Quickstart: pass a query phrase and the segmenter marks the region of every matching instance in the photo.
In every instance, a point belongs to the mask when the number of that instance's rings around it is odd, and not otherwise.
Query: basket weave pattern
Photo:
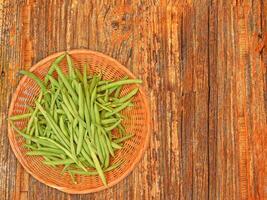
[[[122,112],[126,117],[123,122],[127,132],[135,134],[135,136],[124,143],[124,147],[116,153],[115,157],[110,161],[113,163],[121,159],[125,161],[120,167],[109,172],[105,173],[109,188],[117,183],[128,175],[141,158],[148,143],[150,131],[150,118],[148,106],[145,95],[142,89],[139,85],[140,91],[133,99],[134,107],[128,108]],[[43,158],[39,156],[26,156],[27,151],[23,146],[25,140],[14,131],[9,124],[8,131],[9,140],[12,148],[17,158],[26,170],[33,176],[40,181],[52,187],[68,193],[87,193],[99,191],[106,188],[103,185],[99,176],[77,176],[77,180],[78,184],[74,184],[67,173],[61,174],[62,167],[52,168],[42,163]],[[73,60],[74,66],[82,71],[85,64],[87,65],[87,70],[89,74],[99,73],[103,73],[103,79],[114,80],[120,79],[127,75],[130,78],[135,78],[133,74],[119,63],[113,59],[100,53],[87,50],[73,50],[69,52]],[[34,101],[39,92],[39,86],[31,79],[24,76],[21,80],[12,99],[9,111],[9,116],[27,112],[27,105],[34,106]],[[63,53],[56,53],[42,60],[32,67],[30,71],[34,72],[39,78],[44,79],[52,62]],[[127,85],[123,87],[121,95],[126,94],[138,85]],[[23,129],[27,124],[27,120],[21,120],[14,123],[18,128]],[[65,59],[59,64],[65,74],[67,71],[67,64]],[[56,77],[56,73],[52,75]]]

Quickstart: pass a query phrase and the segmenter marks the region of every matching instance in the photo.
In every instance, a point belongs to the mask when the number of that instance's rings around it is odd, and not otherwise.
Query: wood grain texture
[[[267,76],[266,72],[267,60],[267,0],[224,1],[218,0],[113,0],[63,0],[0,0],[0,125],[1,129],[0,140],[0,199],[44,200],[49,199],[63,200],[108,199],[213,199],[267,199],[267,137]],[[77,48],[85,48],[101,52],[115,58],[144,81],[152,115],[152,134],[149,147],[140,163],[128,177],[112,188],[98,193],[85,195],[68,195],[44,185],[28,175],[17,161],[11,150],[7,137],[7,124],[6,119],[10,100],[20,78],[17,73],[21,69],[28,69],[35,63],[52,53]]]

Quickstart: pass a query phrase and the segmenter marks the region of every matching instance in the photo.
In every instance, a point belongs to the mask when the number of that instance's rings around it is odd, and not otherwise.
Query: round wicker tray
[[[132,102],[136,105],[130,109],[126,109],[123,113],[126,117],[123,124],[128,132],[135,134],[135,136],[125,143],[123,148],[117,152],[112,162],[115,162],[122,158],[125,162],[118,168],[109,172],[105,173],[107,179],[108,185],[107,187],[103,186],[101,179],[97,176],[77,176],[78,185],[73,183],[70,176],[67,173],[61,174],[62,167],[53,168],[42,163],[43,158],[38,156],[27,156],[26,154],[27,150],[23,147],[25,140],[21,137],[12,129],[10,123],[8,126],[8,135],[11,146],[17,158],[26,170],[29,173],[39,181],[49,186],[68,193],[79,194],[95,192],[105,189],[114,185],[127,176],[133,169],[141,158],[148,145],[150,130],[150,115],[148,105],[145,94],[142,88],[139,85],[140,91],[134,98]],[[68,52],[72,57],[75,67],[81,69],[87,63],[89,74],[102,72],[104,79],[110,79],[115,80],[123,77],[126,75],[131,78],[135,78],[135,76],[127,69],[114,59],[100,53],[87,50],[73,50]],[[25,75],[21,80],[13,96],[9,110],[9,116],[19,114],[25,113],[27,109],[27,105],[33,105],[35,99],[39,92],[39,88],[37,84]],[[49,56],[34,65],[30,70],[42,79],[47,73],[51,63],[60,55],[65,52],[60,52]],[[15,123],[17,127],[21,129],[25,127],[27,123],[27,120],[20,120]],[[128,92],[138,85],[127,85],[122,89],[122,94]],[[63,71],[67,73],[67,64],[65,59],[60,65]]]

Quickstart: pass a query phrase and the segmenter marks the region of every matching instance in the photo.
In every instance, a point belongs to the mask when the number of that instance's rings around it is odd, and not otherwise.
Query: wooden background
[[[116,199],[161,199],[165,200],[188,199],[219,199],[223,200],[240,199],[267,199],[267,137],[267,76],[266,72],[267,60],[267,0],[261,0],[146,0],[96,0],[92,1],[50,0],[0,0],[0,125],[1,129],[0,140],[0,200],[14,199],[31,200],[55,200]],[[77,48],[84,48],[101,52],[113,57],[123,64],[144,81],[150,103],[153,122],[149,147],[140,163],[128,177],[112,188],[98,193],[86,195],[68,195],[48,187],[37,181],[26,173],[16,159],[10,147],[7,136],[7,124],[6,119],[11,98],[20,78],[17,73],[21,69],[28,69],[36,62],[55,52]]]

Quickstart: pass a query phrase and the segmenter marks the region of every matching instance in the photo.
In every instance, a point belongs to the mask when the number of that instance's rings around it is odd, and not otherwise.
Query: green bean
[[[75,108],[72,107],[69,101],[69,97],[68,99],[65,93],[66,92],[62,92],[63,101],[69,111],[73,116],[74,118],[76,116],[75,111],[76,111]]]
[[[111,88],[117,86],[128,84],[141,84],[142,82],[141,80],[137,79],[129,79],[127,80],[121,80],[114,82],[98,87],[98,91],[100,92]]]
[[[109,139],[106,134],[104,134],[106,141],[107,147],[109,151],[112,156],[113,158],[114,156],[114,151],[111,145],[111,143]]]
[[[121,149],[123,147],[114,142],[111,142],[111,144],[112,148],[117,149]]]
[[[59,122],[59,126],[62,132],[66,137],[67,138],[69,138],[70,135],[69,135],[64,123],[63,117],[60,117]]]
[[[105,131],[110,131],[117,127],[121,122],[121,119],[118,120],[118,121],[109,127],[107,127],[106,126]]]
[[[95,137],[95,141],[94,141],[96,146],[97,152],[98,157],[99,157],[101,163],[105,162],[104,161],[104,158],[100,142],[100,133],[101,135],[100,129],[96,127],[97,128],[96,130]]]
[[[90,137],[92,141],[95,141],[95,128],[94,124],[91,124],[90,129],[91,137]]]
[[[133,134],[127,134],[129,135],[125,135],[125,136],[114,140],[115,144],[116,142],[117,144],[129,139],[133,137],[135,135]]]
[[[70,78],[75,79],[76,77],[75,72],[73,66],[72,60],[69,54],[66,54],[67,62],[68,66],[68,70],[69,76]]]
[[[36,117],[34,120],[34,128],[35,132],[34,133],[37,138],[39,135],[38,121],[38,120]],[[37,144],[39,148],[39,146],[41,145]]]
[[[34,146],[31,144],[32,145],[28,144],[24,144],[23,146],[29,149],[36,150],[38,149],[37,146]]]
[[[86,153],[85,149],[82,149],[81,152],[82,156],[85,158],[88,163],[89,163],[90,167],[95,167],[94,163],[87,153]]]
[[[75,70],[76,75],[81,82],[83,81],[83,77],[79,70],[80,69],[75,68],[74,70]]]
[[[84,105],[83,103],[84,107],[84,116],[86,124],[86,128],[89,134],[90,134],[90,123],[91,125],[89,110],[88,110],[86,102],[84,100]]]
[[[110,159],[109,152],[105,139],[102,133],[100,136],[100,142],[104,156],[105,157],[104,162],[104,166],[105,168],[108,167]]]
[[[111,82],[111,80],[100,80],[97,84],[97,86],[100,86]]]
[[[83,69],[83,85],[86,86],[87,84],[87,66],[88,65],[84,64]]]
[[[100,117],[97,105],[95,104],[94,103],[94,108],[95,122],[98,124],[100,124]]]
[[[41,80],[41,79],[31,72],[25,70],[21,70],[20,73],[27,76],[35,81],[40,87],[43,92],[47,91],[46,90],[46,87]]]
[[[71,164],[75,162],[71,159],[63,159],[65,160],[61,160],[49,161],[44,161],[42,162],[48,165],[62,165]]]
[[[53,112],[53,118],[56,123],[58,123],[58,114],[56,110],[53,110],[54,114]]]
[[[27,105],[26,106],[26,107],[31,114],[34,110],[31,106]]]
[[[37,151],[33,150],[26,153],[26,155],[43,156],[54,156],[58,157],[60,155],[55,153],[50,152],[35,150]]]
[[[115,86],[111,88],[110,87],[109,94],[113,94],[111,93],[115,92],[114,97],[115,95],[117,90],[120,88],[122,88],[122,85],[119,85]],[[122,80],[127,80],[128,78],[128,76],[126,76],[121,79]],[[117,92],[118,94],[120,91]]]
[[[102,105],[106,103],[102,98],[97,98],[97,100],[101,105],[102,103]]]
[[[76,184],[77,184],[77,182],[75,178],[74,174],[69,171],[68,171],[73,183]]]
[[[64,152],[62,150],[54,148],[48,147],[39,147],[38,150],[43,151],[54,153],[59,154],[64,154]]]
[[[102,169],[95,153],[90,143],[89,144],[88,146],[91,154],[91,156],[92,158],[96,169],[102,181],[105,186],[107,185],[106,179],[104,173]]]
[[[75,150],[74,137],[73,128],[69,123],[70,137],[70,149],[72,154],[75,155]]]
[[[122,104],[122,105],[116,108],[111,112],[106,113],[105,118],[107,118],[119,112],[128,106],[131,102],[129,101]]]
[[[70,164],[66,164],[63,169],[62,168],[61,174],[63,174],[67,171],[67,167],[68,168],[72,165]]]
[[[136,88],[134,89],[126,95],[119,99],[118,102],[124,102],[128,100],[134,96],[138,91],[140,89]]]
[[[116,90],[114,94],[114,97],[117,98],[119,97],[122,87],[123,86],[119,86]]]
[[[121,136],[122,136],[126,135],[126,131],[122,124],[119,124],[118,127],[119,132]]]
[[[110,118],[106,119],[102,119],[101,122],[103,125],[104,125],[117,122],[118,120],[115,118]]]
[[[104,100],[106,102],[108,102],[109,96],[108,88],[105,93]]]
[[[73,128],[77,127],[77,126],[79,122],[77,118],[76,117],[73,121]]]
[[[89,89],[90,94],[92,94],[94,89],[97,84],[98,80],[97,82],[97,76],[93,76],[92,82],[91,83]]]
[[[54,108],[54,107],[56,100],[58,97],[60,93],[60,89],[59,89],[55,92],[55,96],[54,94],[51,100],[51,110],[55,109]]]
[[[62,104],[62,106],[61,104],[62,108],[66,114],[69,121],[73,121],[73,119],[72,115],[66,106],[67,105]]]
[[[76,152],[76,154],[77,156],[80,152],[83,144],[83,140],[84,138],[85,132],[84,128],[82,124],[79,124],[79,127],[78,140]]]
[[[78,86],[78,90],[79,104],[79,114],[82,120],[83,118],[84,120],[84,96],[82,86],[80,83]]]
[[[14,121],[23,119],[31,117],[32,113],[23,113],[25,114],[15,115],[8,118],[9,120],[13,120]]]

